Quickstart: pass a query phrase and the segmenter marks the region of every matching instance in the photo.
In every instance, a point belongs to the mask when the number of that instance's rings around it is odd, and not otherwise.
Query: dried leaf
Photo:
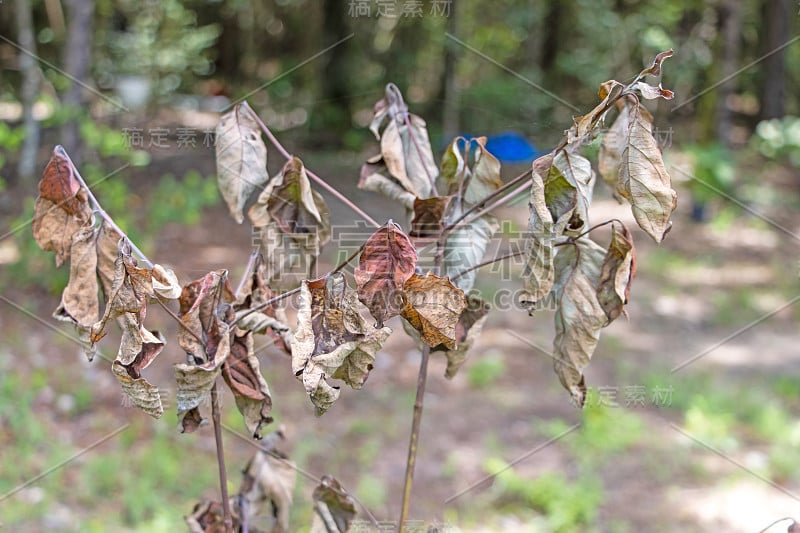
[[[433,239],[438,237],[444,227],[443,220],[449,204],[452,198],[449,196],[441,196],[425,199],[414,199],[413,208],[413,218],[411,224],[410,236],[416,239]]]
[[[154,386],[141,376],[141,371],[149,365],[163,349],[165,342],[163,336],[158,332],[151,332],[140,326],[136,334],[141,341],[141,350],[131,362],[126,362],[118,357],[112,364],[112,371],[119,382],[123,391],[133,404],[155,418],[159,418],[164,414],[158,387]]]
[[[237,407],[242,415],[249,432],[257,439],[261,438],[261,427],[274,421],[270,414],[272,407],[272,401],[268,386],[260,371],[260,364],[253,351],[253,332],[236,332],[233,338],[230,351],[230,355],[224,362],[222,368],[222,376],[234,395]]]
[[[284,432],[280,429],[265,438],[244,470],[242,483],[239,492],[240,500],[243,504],[241,514],[250,525],[258,517],[269,517],[274,521],[269,533],[288,533],[290,515],[296,478],[297,466],[282,449],[285,445]],[[263,509],[265,503],[269,503],[269,509]]]
[[[377,327],[382,327],[385,320],[399,314],[403,308],[402,295],[402,287],[415,271],[416,263],[418,258],[416,250],[408,237],[397,224],[390,221],[375,232],[366,242],[362,251],[358,265],[353,273],[358,287],[358,296],[360,301],[365,304],[377,322]]]
[[[245,103],[239,103],[229,112],[221,117],[216,130],[216,154],[218,186],[229,208],[230,214],[238,223],[242,223],[244,206],[253,192],[263,187],[268,181],[267,166],[267,149],[261,137],[261,131],[250,107]]]
[[[564,235],[577,235],[583,232],[588,226],[588,208],[591,202],[595,178],[590,162],[585,158],[579,155],[571,154],[564,150],[559,150],[553,159],[552,165],[544,182],[545,188],[545,201],[555,223],[554,229],[557,236]]]
[[[597,290],[598,299],[607,316],[607,323],[613,322],[624,311],[624,305],[627,303],[630,291],[630,287],[636,272],[636,264],[635,251],[631,234],[623,224],[612,224],[612,238],[602,264],[601,273]]]
[[[429,273],[424,276],[415,274],[408,279],[404,285],[404,299],[405,305],[401,315],[420,333],[422,341],[432,347],[442,345],[451,350],[456,349],[456,326],[462,313],[466,306],[466,299],[463,291],[452,284],[449,278],[442,278]]]
[[[485,323],[488,318],[489,305],[479,298],[473,295],[466,295],[466,306],[459,317],[455,332],[456,345],[455,349],[447,349],[442,346],[436,347],[431,351],[443,351],[447,359],[447,365],[445,377],[449,379],[453,378],[466,360],[467,354],[480,334]]]
[[[634,90],[638,90],[645,99],[651,100],[659,98],[662,98],[666,100],[670,100],[674,98],[674,94],[672,91],[662,88],[661,83],[656,87],[640,81],[635,84],[633,88]]]
[[[396,200],[405,207],[409,211],[413,209],[415,198],[414,194],[408,191],[395,179],[388,175],[388,170],[381,154],[379,154],[368,159],[361,169],[360,174],[360,179],[358,185],[359,189],[380,193],[392,200]]]
[[[71,216],[85,220],[91,211],[88,206],[88,198],[79,181],[74,173],[74,169],[64,149],[59,145],[54,148],[50,161],[44,171],[38,186],[41,199],[47,200]]]
[[[252,331],[259,334],[266,334],[274,340],[276,347],[291,355],[290,347],[292,336],[285,310],[277,302],[262,309],[258,312],[252,313],[236,324],[240,329]],[[236,319],[250,312],[250,310],[263,304],[277,295],[271,290],[267,282],[267,267],[262,254],[258,254],[255,260],[249,282],[243,285],[239,292],[234,308],[236,312]]]
[[[674,51],[671,49],[660,53],[655,57],[653,62],[651,66],[643,70],[639,75],[640,78],[646,75],[656,76],[656,77],[661,75],[661,70],[663,61],[668,58],[674,56]]]
[[[360,188],[387,193],[392,200],[404,197],[395,184],[415,197],[424,199],[430,197],[437,170],[433,156],[425,121],[414,114],[410,114],[396,86],[389,84],[386,89],[386,96],[375,105],[374,116],[370,128],[381,143],[381,154],[369,159],[361,171]],[[375,177],[383,174],[383,166],[393,179],[389,180]],[[382,132],[379,130],[386,121]]]
[[[590,112],[574,119],[575,124],[571,129],[567,131],[568,144],[572,144],[578,141],[582,141],[585,137],[589,136],[597,124],[602,120],[609,109],[613,100],[618,97],[624,86],[615,80],[609,80],[601,85],[599,92],[602,101]]]
[[[607,324],[607,316],[597,296],[601,267],[605,253],[602,248],[587,238],[581,238],[573,245],[560,247],[555,259],[555,266],[557,274],[554,286],[558,307],[555,314],[555,329],[554,350],[555,370],[562,384],[569,392],[577,405],[584,406],[586,391],[583,370],[588,364],[599,340],[600,329]]]
[[[466,204],[473,204],[482,200],[502,186],[501,169],[500,161],[486,149],[486,137],[473,138],[469,143],[462,137],[457,137],[451,143],[442,158],[442,165],[440,177],[448,190],[448,194],[455,195],[460,194]],[[470,152],[472,152],[472,166],[466,164],[470,159]],[[463,153],[459,146],[464,145]]]
[[[313,491],[314,511],[310,533],[346,533],[356,515],[355,500],[348,494],[337,480],[331,476],[325,474],[321,479],[319,484]]]
[[[292,367],[295,374],[302,382],[316,409],[317,415],[323,414],[339,396],[339,389],[329,384],[327,378],[340,379],[355,389],[361,388],[373,366],[375,356],[391,332],[389,327],[374,328],[367,324],[357,311],[356,294],[348,286],[342,273],[333,273],[327,277],[311,281],[304,281],[301,286],[297,319],[298,325],[292,344]]]
[[[677,194],[671,187],[671,180],[664,166],[661,153],[652,134],[652,116],[638,103],[633,110],[624,148],[622,153],[618,187],[619,193],[631,202],[633,214],[639,226],[657,242],[661,242],[671,226],[670,216],[677,204]]]
[[[474,270],[464,273],[480,263],[492,238],[499,228],[498,219],[489,213],[474,220],[469,224],[454,230],[448,235],[444,247],[442,268],[444,275],[454,279],[455,285],[464,291],[469,291],[474,284],[476,274]],[[448,224],[453,222],[464,212],[455,201],[451,203],[450,212],[447,217]]]
[[[165,268],[159,264],[155,264],[152,273],[152,285],[154,293],[162,298],[168,300],[177,300],[180,296],[182,289],[177,277],[172,269]]]
[[[630,100],[618,102],[619,114],[603,137],[600,146],[598,157],[598,169],[604,181],[608,184],[616,198],[621,201],[622,197],[618,190],[618,184],[623,150],[627,145],[626,141],[629,130],[633,106]]]
[[[190,533],[227,533],[224,521],[224,511],[221,503],[205,499],[196,505],[191,514],[184,517]],[[240,525],[239,517],[234,515],[232,518],[234,531],[239,531]],[[253,529],[249,529],[254,533]]]
[[[330,218],[328,208],[322,196],[311,188],[308,176],[301,160],[293,156],[285,165],[280,173],[271,180],[249,211],[250,220],[260,233],[261,250],[268,264],[268,274],[270,279],[274,279],[277,275],[292,271],[297,264],[308,265],[319,255],[321,249],[330,239]],[[285,254],[283,250],[294,250],[292,254]]]
[[[95,352],[91,342],[91,328],[98,319],[99,311],[97,271],[97,253],[95,244],[97,237],[97,231],[91,225],[87,225],[73,235],[70,257],[70,276],[69,281],[62,293],[61,302],[53,315],[56,319],[70,323],[74,325],[83,344],[87,357],[91,362]]]
[[[231,351],[229,327],[218,315],[221,307],[234,299],[227,282],[227,270],[209,272],[203,277],[184,286],[180,299],[180,309],[179,316],[183,327],[179,328],[178,341],[187,354],[187,363],[175,365],[177,388],[177,408],[182,431],[191,432],[204,423],[198,409],[201,403],[206,400],[223,364]]]
[[[555,277],[553,262],[554,254],[553,245],[557,236],[553,217],[546,204],[546,197],[544,181],[539,172],[533,171],[532,177],[529,226],[525,240],[526,262],[523,272],[524,287],[527,293],[525,297],[530,303],[531,309],[535,308],[538,302],[551,292]]]

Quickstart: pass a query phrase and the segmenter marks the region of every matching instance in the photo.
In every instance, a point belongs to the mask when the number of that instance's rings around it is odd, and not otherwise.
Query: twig
[[[156,295],[156,301],[177,323],[194,337],[205,349],[205,343],[202,338],[177,316],[177,314],[164,303],[161,299],[159,295]]]
[[[233,533],[233,524],[227,486],[227,478],[224,455],[221,420],[217,381],[215,380],[211,389],[212,409],[212,417],[214,430],[220,485],[224,523],[226,533]]]
[[[529,177],[533,169],[530,169],[514,178],[489,195],[472,206],[461,214],[458,218],[448,225],[444,230],[448,232],[455,228],[456,225],[469,215],[481,208],[486,203],[501,195],[506,191]]]
[[[109,226],[126,239],[130,245],[132,250],[138,254],[140,258],[148,268],[153,268],[153,264],[146,256],[127,236],[106,212],[95,197],[77,168],[74,164],[64,148],[58,144],[54,149],[54,151],[65,157],[74,173],[76,178],[86,191],[89,200],[92,204],[94,209]]]
[[[759,533],[765,533],[771,528],[777,524],[784,521],[788,520],[792,520],[793,523],[790,525],[790,529],[796,522],[793,517],[788,516],[774,521],[765,528],[759,531]]]
[[[307,168],[306,170],[307,175],[334,196],[376,228],[381,226],[369,215],[320,177]],[[241,105],[247,107],[250,111],[263,132],[277,150],[288,160],[293,156],[284,148],[271,131],[257,114],[256,114],[245,100]]]
[[[473,271],[494,263],[522,255],[526,253],[524,250],[518,250],[493,259],[482,262],[475,265],[458,273],[450,278],[452,282],[453,281]]]
[[[251,271],[253,268],[257,257],[259,253],[258,251],[253,251],[250,255],[249,259],[244,272],[234,294],[235,298],[238,299],[240,293],[243,289],[250,276]]]
[[[505,196],[497,200],[488,206],[475,212],[466,220],[462,220],[451,228],[450,231],[457,229],[462,226],[467,226],[479,218],[490,212],[496,208],[501,206],[516,198],[516,195],[524,191],[530,187],[530,181],[527,181]]]

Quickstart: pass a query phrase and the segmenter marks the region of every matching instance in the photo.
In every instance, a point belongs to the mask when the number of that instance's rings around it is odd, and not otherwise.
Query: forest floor
[[[673,230],[659,247],[637,229],[634,233],[639,263],[627,313],[605,330],[585,378],[593,394],[583,413],[571,405],[547,357],[554,337],[553,314],[545,310],[530,318],[523,310],[495,309],[464,367],[451,381],[444,378],[444,357],[431,357],[411,516],[416,520],[449,524],[453,531],[758,531],[785,515],[800,518],[800,360],[797,332],[800,315],[798,270],[800,239],[720,198],[712,203],[713,221],[703,225],[690,222],[688,192],[681,187]],[[50,315],[58,302],[58,291],[21,286],[2,273],[0,317],[0,524],[9,531],[177,530],[196,500],[218,496],[211,426],[180,436],[171,409],[158,422],[123,403],[118,385],[103,358],[89,363]],[[394,330],[362,391],[343,388],[339,401],[318,419],[285,354],[268,345],[258,352],[273,397],[276,425],[284,425],[294,461],[311,475],[332,474],[380,520],[392,521],[399,511],[419,355],[396,318],[387,323]],[[236,225],[220,202],[192,227],[170,224],[160,230],[147,255],[174,269],[183,283],[214,269],[228,268],[237,282],[251,249],[250,228]],[[379,220],[404,218],[397,206],[355,187],[360,159],[354,155],[308,156],[305,162]],[[212,150],[156,155],[152,167],[125,172],[129,186],[142,194],[164,171],[197,168],[206,176],[214,173]],[[239,473],[254,450],[251,444],[226,432],[226,452],[231,488],[238,487]],[[173,341],[146,374],[150,381],[168,390],[174,380],[171,364],[184,360],[177,343]],[[298,531],[308,522],[314,482],[299,475],[294,497],[293,523]],[[618,218],[635,227],[628,207],[618,205],[599,185],[591,220]],[[477,287],[486,293],[517,289],[517,264],[502,274],[482,272]],[[768,217],[791,232],[800,231],[796,199],[790,207],[774,207]],[[2,495],[117,430],[117,434],[7,498]],[[526,227],[526,200],[499,213],[509,232]],[[159,309],[151,309],[147,324],[175,340],[177,326]],[[224,422],[244,435],[245,430],[231,396],[223,397]],[[335,224],[351,225],[355,218],[338,200],[325,195]],[[110,336],[99,347],[113,359],[116,339]],[[11,189],[12,206],[35,192]],[[13,244],[0,243],[0,250],[13,258]]]

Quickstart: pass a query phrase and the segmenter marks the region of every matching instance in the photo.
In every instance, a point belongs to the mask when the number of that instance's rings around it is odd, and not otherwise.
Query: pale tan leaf
[[[182,288],[173,270],[168,268],[163,267],[159,264],[155,264],[152,273],[152,285],[154,293],[165,299],[170,300],[177,300],[180,296]]]
[[[248,105],[239,103],[229,112],[222,116],[216,130],[216,154],[218,186],[228,206],[231,216],[240,224],[243,220],[242,212],[248,199],[255,190],[263,187],[268,181],[267,166],[267,149],[261,137],[259,126]]]
[[[627,134],[625,147],[622,153],[619,180],[619,192],[631,202],[633,214],[639,226],[657,242],[661,242],[671,226],[670,217],[677,204],[677,194],[671,187],[671,181],[663,162],[661,152],[652,134],[652,117],[640,104],[632,110],[631,122]]]
[[[627,99],[619,103],[619,114],[603,137],[600,146],[598,157],[598,169],[603,179],[609,186],[617,199],[621,201],[618,185],[623,150],[625,149],[627,136],[630,126],[631,114],[634,106]]]
[[[526,292],[525,299],[531,309],[535,309],[538,302],[550,292],[554,283],[555,275],[553,264],[554,252],[553,248],[554,242],[557,237],[553,217],[546,204],[546,197],[544,181],[539,172],[533,171],[532,175],[531,196],[529,205],[530,215],[527,234],[525,240],[526,262],[523,272],[523,281]]]
[[[244,503],[246,521],[251,524],[258,518],[270,518],[271,523],[270,533],[288,533],[290,516],[297,473],[297,468],[294,462],[290,460],[285,452],[285,437],[282,428],[265,438],[245,468],[239,494]]]
[[[589,362],[598,342],[601,328],[607,324],[607,318],[602,306],[598,300],[597,291],[605,250],[587,238],[580,238],[576,244],[560,247],[555,259],[556,277],[554,288],[558,305],[555,315],[555,329],[554,350],[555,370],[562,384],[570,393],[576,404],[580,406],[584,405],[586,394],[586,388],[583,371]]]
[[[413,204],[415,200],[414,194],[406,190],[397,180],[390,176],[384,174],[384,172],[388,173],[385,163],[381,154],[368,159],[362,166],[358,186],[359,189],[380,193],[392,200],[396,200],[409,211],[413,208]]]
[[[470,290],[474,284],[477,272],[469,269],[480,263],[492,238],[500,227],[496,217],[490,214],[486,214],[459,228],[452,231],[447,237],[445,244],[443,256],[443,274],[448,277],[453,278],[456,285],[465,292]],[[450,202],[449,212],[446,218],[448,224],[454,222],[464,211],[457,201]]]
[[[459,317],[455,332],[456,345],[455,349],[442,349],[448,361],[444,377],[449,379],[453,378],[466,360],[467,356],[475,341],[479,336],[488,317],[489,305],[479,298],[473,295],[468,295],[466,306]],[[432,350],[437,351],[444,347],[440,346]]]

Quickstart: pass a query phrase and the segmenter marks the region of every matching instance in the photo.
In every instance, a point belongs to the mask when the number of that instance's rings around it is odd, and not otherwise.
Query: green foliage
[[[13,128],[5,122],[0,122],[0,169],[3,168],[9,155],[17,151],[21,145],[25,137],[25,133],[24,126]],[[4,180],[0,179],[0,192],[4,187]]]
[[[547,473],[531,479],[520,476],[501,459],[489,458],[484,464],[484,469],[487,474],[496,474],[493,490],[499,502],[510,504],[518,502],[531,507],[543,513],[546,517],[549,530],[556,532],[571,532],[590,525],[595,521],[598,507],[603,499],[602,486],[599,480],[588,476],[581,477],[575,481],[571,481],[561,474]]]
[[[761,155],[766,158],[781,161],[785,161],[795,167],[800,167],[800,117],[786,116],[781,119],[774,119],[760,122],[757,126],[751,142]]]
[[[164,96],[177,90],[193,76],[206,76],[213,71],[213,64],[208,50],[213,46],[221,30],[218,24],[198,26],[196,13],[177,0],[144,3],[127,0],[116,4],[127,22],[127,31],[113,31],[106,34],[103,44],[108,53],[97,62],[95,70],[105,76],[109,74],[132,74],[144,77],[154,83],[156,96]]]
[[[504,361],[496,352],[492,352],[480,357],[475,357],[469,366],[467,372],[467,379],[471,386],[478,389],[489,387],[499,379],[506,373],[506,366]]]
[[[182,225],[191,226],[199,223],[205,209],[218,204],[220,199],[215,180],[211,177],[203,178],[201,174],[194,170],[190,170],[179,180],[170,174],[164,175],[159,181],[152,193],[152,200],[148,203],[149,207],[146,219],[149,233],[155,235],[159,229],[169,223],[177,223]]]
[[[693,177],[697,178],[688,182],[693,197],[696,201],[704,203],[720,195],[714,189],[730,194],[734,183],[734,171],[733,156],[731,152],[719,143],[714,143],[703,145],[691,145],[686,148],[687,152],[691,155],[693,163]]]

